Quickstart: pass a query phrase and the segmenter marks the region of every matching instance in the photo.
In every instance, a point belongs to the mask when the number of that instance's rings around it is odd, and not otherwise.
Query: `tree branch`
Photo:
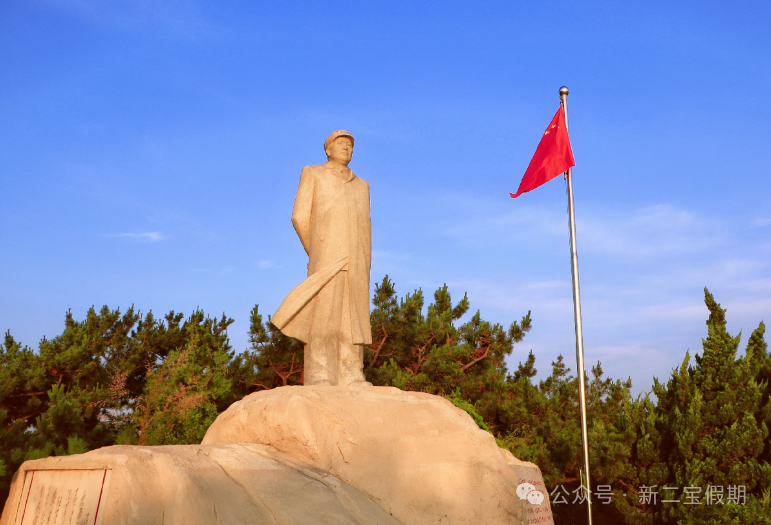
[[[388,338],[388,334],[385,329],[383,322],[381,320],[381,327],[384,335],[382,339],[378,345],[373,355],[373,357],[370,363],[370,366],[375,367],[380,353],[385,343]]]
[[[471,367],[484,359],[489,356],[490,349],[490,345],[489,344],[486,348],[484,353],[467,364],[462,367],[460,371],[464,372]]]

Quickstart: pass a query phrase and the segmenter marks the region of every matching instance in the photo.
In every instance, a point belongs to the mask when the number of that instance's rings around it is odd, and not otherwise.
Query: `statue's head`
[[[334,132],[325,140],[324,147],[328,160],[336,162],[347,166],[351,159],[353,150],[354,140],[353,136],[345,130],[339,130]]]

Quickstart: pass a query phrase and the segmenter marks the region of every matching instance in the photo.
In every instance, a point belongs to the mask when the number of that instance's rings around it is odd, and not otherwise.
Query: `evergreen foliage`
[[[705,288],[705,302],[709,310],[707,338],[703,340],[703,354],[695,356],[695,365],[691,366],[688,352],[680,368],[674,371],[666,385],[654,379],[653,393],[659,398],[655,406],[648,397],[641,402],[641,419],[626,481],[630,486],[654,486],[660,500],[678,500],[680,504],[641,504],[633,499],[618,499],[618,507],[628,523],[653,524],[686,524],[771,523],[769,496],[771,489],[771,467],[769,453],[769,418],[771,407],[768,398],[767,368],[771,360],[763,337],[765,329],[763,322],[752,334],[743,357],[736,357],[741,336],[732,337],[726,330],[725,312]],[[738,505],[739,493],[731,500],[728,487],[746,487],[746,501]],[[685,489],[689,487],[694,495],[689,495]],[[663,488],[676,487],[675,491]]]
[[[372,314],[373,345],[365,352],[365,375],[374,385],[383,385],[447,396],[455,392],[472,405],[483,407],[491,414],[499,395],[496,388],[504,382],[506,372],[505,357],[511,354],[514,342],[520,342],[531,326],[530,313],[526,314],[519,323],[515,321],[506,332],[502,326],[483,321],[478,310],[468,322],[456,328],[453,323],[469,311],[469,301],[466,295],[454,307],[446,285],[435,292],[434,301],[423,314],[424,300],[420,290],[397,302],[396,291],[387,276],[376,288],[373,301],[375,308]],[[493,429],[498,423],[494,418],[488,417]]]
[[[233,357],[226,336],[226,328],[233,321],[224,317],[218,322],[211,319],[204,319],[203,312],[197,311],[187,323],[189,329],[184,346],[171,351],[162,362],[148,370],[145,388],[132,413],[129,433],[124,432],[118,441],[150,445],[199,443],[219,413],[235,400],[231,394],[231,383],[227,366]]]
[[[187,319],[172,311],[161,319],[127,310],[91,309],[80,323],[67,312],[63,334],[42,340],[37,351],[21,345],[7,332],[0,350],[0,500],[6,497],[12,475],[25,459],[79,453],[106,445],[198,443],[215,417],[231,403],[256,390],[303,384],[303,346],[264,320],[256,305],[251,313],[250,350],[235,355],[227,340],[228,318],[213,319],[198,310]],[[598,362],[587,379],[588,424],[595,523],[626,523],[631,525],[771,523],[771,357],[764,339],[764,323],[750,335],[744,356],[737,355],[741,337],[727,334],[725,312],[705,289],[705,300],[709,313],[702,353],[691,362],[689,353],[664,385],[655,378],[652,393],[632,399],[631,382],[607,379]],[[428,307],[420,290],[399,298],[388,276],[376,285],[371,319],[374,343],[365,349],[365,374],[371,383],[441,395],[466,412],[518,458],[539,464],[548,489],[561,488],[568,503],[552,503],[556,523],[585,523],[585,506],[576,503],[582,463],[576,379],[561,354],[551,365],[550,375],[535,384],[536,358],[532,352],[510,372],[505,360],[533,326],[529,312],[507,328],[483,320],[478,311],[462,320],[470,311],[468,296],[453,304],[447,285],[436,291]],[[729,502],[729,486],[746,488],[744,505]],[[698,488],[701,505],[690,505],[685,487]],[[607,505],[596,494],[602,484],[612,492]],[[645,492],[657,491],[657,503],[645,502]],[[704,501],[722,496],[723,504],[705,505]],[[661,504],[667,498],[680,503]]]
[[[239,389],[244,395],[248,392],[290,385],[301,385],[303,378],[303,344],[296,340],[288,337],[281,333],[271,322],[265,323],[256,305],[251,312],[249,339],[252,348],[246,351],[235,360],[232,366],[239,371],[233,375],[239,379]]]
[[[156,444],[197,442],[219,412],[235,400],[230,387],[228,363],[234,359],[225,332],[232,321],[224,316],[218,321],[206,318],[201,311],[194,312],[183,324],[183,315],[172,311],[160,322],[150,313],[144,317],[130,308],[124,313],[104,307],[99,311],[89,310],[84,321],[78,323],[68,311],[63,333],[51,340],[43,339],[37,352],[18,344],[8,332],[0,349],[0,491],[0,499],[4,500],[10,487],[11,476],[25,460],[50,456],[80,453],[107,445],[126,443]]]

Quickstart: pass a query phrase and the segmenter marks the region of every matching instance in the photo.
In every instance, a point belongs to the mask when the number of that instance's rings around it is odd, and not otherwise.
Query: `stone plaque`
[[[111,469],[99,469],[97,470],[43,470],[27,471],[15,525],[97,525],[101,522],[100,506],[106,499],[109,484]]]
[[[554,522],[549,500],[549,493],[546,488],[540,470],[537,466],[530,464],[522,464],[520,465],[510,465],[516,474],[518,482],[517,495],[522,502],[525,515],[525,521],[526,525],[553,525]]]

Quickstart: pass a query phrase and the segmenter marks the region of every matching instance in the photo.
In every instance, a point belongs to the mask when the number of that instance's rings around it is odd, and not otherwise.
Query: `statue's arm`
[[[292,213],[292,223],[305,250],[309,255],[310,243],[311,220],[314,190],[314,178],[310,167],[305,166],[302,171],[294,205]]]

